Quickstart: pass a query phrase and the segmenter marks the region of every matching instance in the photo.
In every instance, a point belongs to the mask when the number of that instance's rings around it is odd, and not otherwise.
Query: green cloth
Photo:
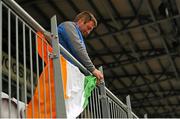
[[[91,92],[95,89],[96,85],[96,79],[97,81],[96,77],[95,77],[91,75],[85,77],[84,88],[84,96],[85,100],[83,106],[84,109],[86,107],[88,103],[88,99],[91,95]]]

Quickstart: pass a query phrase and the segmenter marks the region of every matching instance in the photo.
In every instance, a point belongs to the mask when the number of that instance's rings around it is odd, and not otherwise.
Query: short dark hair
[[[84,11],[80,13],[75,17],[74,22],[76,22],[81,19],[83,19],[85,22],[86,23],[89,21],[93,21],[94,23],[94,27],[97,27],[97,21],[93,14],[88,11]]]

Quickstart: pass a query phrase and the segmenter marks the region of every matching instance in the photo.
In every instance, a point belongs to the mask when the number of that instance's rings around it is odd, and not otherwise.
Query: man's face
[[[80,30],[84,37],[87,37],[94,28],[94,22],[93,21],[89,21],[85,23],[82,21],[83,22],[79,24],[79,26]]]

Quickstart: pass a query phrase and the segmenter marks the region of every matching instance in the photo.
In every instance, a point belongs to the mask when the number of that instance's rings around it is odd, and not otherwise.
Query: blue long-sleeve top
[[[59,43],[69,52],[79,61],[90,71],[92,72],[95,68],[95,67],[90,59],[88,55],[82,34],[79,29],[79,27],[75,24],[77,23],[73,22],[67,21],[68,22],[64,22],[59,25],[58,28]],[[69,58],[68,58],[63,54],[62,54],[65,58],[71,62]]]

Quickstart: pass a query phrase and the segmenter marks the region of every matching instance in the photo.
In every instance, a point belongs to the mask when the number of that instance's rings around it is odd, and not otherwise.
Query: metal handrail
[[[113,100],[118,104],[125,110],[127,111],[127,105],[126,105],[113,94],[109,89],[105,87],[106,91],[107,94],[110,95]]]

